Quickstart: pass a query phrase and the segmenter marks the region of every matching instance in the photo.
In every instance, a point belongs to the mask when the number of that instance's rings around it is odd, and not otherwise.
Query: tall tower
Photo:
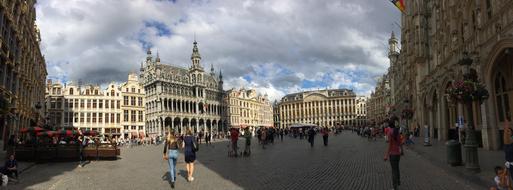
[[[204,68],[202,68],[200,63],[201,59],[201,57],[197,46],[197,42],[195,40],[193,43],[193,51],[191,56],[192,66],[193,69],[198,69],[202,70]]]
[[[392,30],[391,36],[389,40],[389,51],[388,55],[389,57],[391,66],[397,61],[399,54],[398,40],[397,39],[395,36],[394,32]]]

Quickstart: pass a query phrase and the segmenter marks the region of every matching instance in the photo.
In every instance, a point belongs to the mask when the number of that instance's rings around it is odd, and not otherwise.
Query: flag
[[[405,13],[405,7],[404,0],[391,0],[391,1],[401,12]]]

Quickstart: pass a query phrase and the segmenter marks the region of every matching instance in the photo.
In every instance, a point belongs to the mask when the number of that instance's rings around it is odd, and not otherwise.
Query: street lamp
[[[467,106],[467,122],[465,142],[464,146],[465,150],[465,168],[474,171],[480,171],[479,162],[479,158],[477,150],[478,145],[475,133],[474,119],[473,114],[474,110],[473,107],[477,100],[473,97],[471,98],[464,98],[463,101],[464,106]],[[473,61],[469,55],[467,51],[463,52],[463,58],[458,62],[462,67],[463,74],[463,78],[464,82],[467,81],[471,82],[471,84],[477,83],[477,74],[475,70],[471,70],[470,67]],[[482,98],[488,98],[487,97]]]

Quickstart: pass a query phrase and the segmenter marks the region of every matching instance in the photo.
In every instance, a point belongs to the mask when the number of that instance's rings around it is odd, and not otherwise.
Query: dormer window
[[[90,94],[89,90],[86,90],[86,95],[89,95]]]
[[[114,96],[115,93],[114,90],[111,90],[111,94],[110,92],[111,96]]]
[[[72,95],[73,95],[74,91],[74,89],[72,88],[69,89],[69,94]]]

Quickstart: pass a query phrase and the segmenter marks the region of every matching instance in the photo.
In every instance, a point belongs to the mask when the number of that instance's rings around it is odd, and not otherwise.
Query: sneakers
[[[192,182],[194,179],[194,177],[189,177],[188,180],[190,182]]]

